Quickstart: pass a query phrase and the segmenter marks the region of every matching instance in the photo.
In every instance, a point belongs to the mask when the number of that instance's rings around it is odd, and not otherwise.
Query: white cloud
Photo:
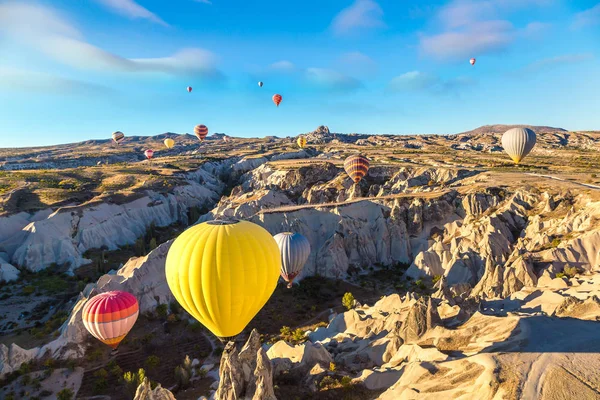
[[[168,24],[155,14],[132,0],[95,0],[116,13],[132,19],[145,19],[168,27]]]
[[[538,21],[532,21],[522,29],[515,28],[511,23],[501,17],[522,8],[548,6],[556,0],[454,0],[439,10],[436,16],[436,26],[442,26],[440,33],[422,35],[420,39],[420,48],[423,53],[436,58],[443,59],[466,57],[503,50],[507,47],[518,37],[532,38],[541,35],[549,25]]]
[[[468,57],[506,48],[511,43],[514,38],[515,33],[512,24],[507,21],[487,21],[473,24],[466,29],[458,31],[451,31],[431,36],[423,36],[421,39],[421,49],[425,54],[442,59]]]
[[[577,64],[585,62],[590,60],[594,58],[593,54],[589,53],[583,53],[581,54],[571,54],[542,59],[532,63],[525,67],[523,70],[525,72],[535,73],[547,70],[556,67],[563,65]]]
[[[373,59],[366,55],[357,51],[342,54],[337,61],[337,63],[341,71],[348,73],[352,75],[371,75],[377,71],[377,64]]]
[[[411,71],[393,78],[389,84],[389,88],[396,91],[411,91],[427,89],[431,88],[440,82],[437,76],[431,74],[418,71]]]
[[[0,5],[0,35],[6,35],[12,40],[24,44],[57,61],[66,65],[85,70],[108,70],[130,72],[161,72],[176,75],[221,76],[215,66],[216,58],[211,52],[201,49],[184,49],[169,57],[146,59],[130,59],[110,53],[85,41],[82,34],[64,18],[51,9],[41,6],[17,4],[13,3]]]
[[[212,5],[212,1],[210,0],[194,0],[195,2],[207,4]]]
[[[352,5],[344,9],[334,17],[332,24],[333,32],[338,35],[343,35],[353,33],[357,30],[385,27],[386,26],[382,19],[383,15],[383,11],[377,2],[373,0],[356,0]]]
[[[580,12],[575,15],[574,26],[578,28],[583,28],[581,27],[596,25],[600,24],[600,2],[598,4],[591,8],[584,11]]]
[[[27,70],[7,67],[0,67],[0,88],[9,91],[20,91],[74,95],[107,94],[115,92],[110,88],[92,83],[57,76],[50,74]]]
[[[305,72],[305,78],[309,84],[311,84],[318,88],[334,91],[350,91],[358,89],[362,87],[362,83],[356,79],[333,70],[320,68],[308,68]]]
[[[286,60],[282,60],[271,64],[268,69],[281,72],[290,72],[294,71],[296,67],[295,66],[292,62]]]
[[[458,77],[446,80],[442,79],[436,75],[429,73],[418,71],[410,71],[392,79],[388,85],[388,89],[392,91],[401,92],[413,91],[414,92],[426,92],[436,94],[456,94],[462,88],[476,84],[471,78],[463,77]]]

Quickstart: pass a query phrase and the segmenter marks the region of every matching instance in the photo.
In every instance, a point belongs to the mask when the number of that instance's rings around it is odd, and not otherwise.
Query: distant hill
[[[485,125],[470,131],[459,133],[459,135],[468,135],[495,134],[501,134],[505,132],[510,129],[515,128],[522,127],[529,128],[533,130],[538,134],[545,133],[570,132],[562,128],[558,128],[546,126],[519,125],[506,125],[498,124],[496,125]]]

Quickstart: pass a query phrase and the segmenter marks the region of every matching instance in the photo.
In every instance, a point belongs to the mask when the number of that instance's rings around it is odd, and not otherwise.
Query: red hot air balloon
[[[475,58],[471,58],[470,60],[470,64],[473,65],[475,65],[476,61],[476,60]]]
[[[139,307],[137,299],[130,293],[119,291],[112,291],[99,294],[87,301],[83,308],[82,315],[83,324],[90,334],[96,338],[114,349],[116,349],[120,343],[130,331],[137,319],[139,312]]]
[[[144,152],[145,155],[148,159],[152,159],[153,157],[154,151],[150,149],[149,149]]]
[[[189,86],[187,88],[188,93],[191,93],[192,92],[192,88],[193,87]]]
[[[282,96],[280,94],[277,94],[273,95],[272,99],[276,106],[278,107],[282,100]]]
[[[202,125],[199,125],[195,126],[194,131],[195,135],[197,136],[200,141],[203,141],[206,137],[208,134],[208,130],[207,126],[200,124]]]

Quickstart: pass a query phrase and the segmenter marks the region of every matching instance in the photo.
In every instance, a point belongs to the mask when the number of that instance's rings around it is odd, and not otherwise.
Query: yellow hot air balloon
[[[245,221],[209,221],[187,229],[174,241],[167,256],[165,271],[168,285],[175,298],[183,308],[218,337],[222,339],[233,337],[241,333],[248,324],[266,303],[276,288],[281,268],[281,258],[278,245],[268,231],[258,225]]]
[[[168,138],[164,140],[164,142],[165,146],[169,149],[173,148],[175,144],[175,142],[173,139],[169,138]]]
[[[299,136],[297,140],[297,143],[300,148],[304,148],[306,146],[307,142],[306,138],[303,136]]]

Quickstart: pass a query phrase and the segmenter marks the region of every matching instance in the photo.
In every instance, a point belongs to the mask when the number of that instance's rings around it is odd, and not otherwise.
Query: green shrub
[[[64,388],[57,393],[57,400],[72,400],[74,396],[74,393],[72,389],[68,388]]]
[[[342,303],[344,307],[346,307],[347,310],[351,310],[353,307],[353,306],[355,299],[351,292],[346,292],[343,297],[342,299]]]
[[[340,382],[341,384],[344,388],[349,388],[352,384],[352,379],[348,376],[344,376],[344,378],[343,376]]]
[[[166,304],[160,304],[156,309],[156,314],[161,318],[166,318],[168,313],[168,305]]]
[[[565,266],[563,271],[565,275],[569,277],[569,278],[573,278],[579,271],[577,267],[568,265],[566,266]]]
[[[154,355],[151,355],[147,357],[145,361],[145,366],[150,369],[154,369],[156,367],[160,364],[160,359],[158,356]]]
[[[330,362],[329,367],[329,371],[334,372],[337,370],[337,367],[335,363],[334,362]]]
[[[435,285],[442,277],[441,275],[435,275],[432,279],[432,283]]]
[[[32,295],[30,294],[34,293],[35,289],[33,286],[29,285],[22,288],[22,294],[25,295]]]
[[[94,379],[94,387],[93,389],[94,393],[99,394],[103,393],[106,389],[108,385],[108,381],[107,380],[109,375],[107,371],[105,369],[101,369],[93,373]]]

